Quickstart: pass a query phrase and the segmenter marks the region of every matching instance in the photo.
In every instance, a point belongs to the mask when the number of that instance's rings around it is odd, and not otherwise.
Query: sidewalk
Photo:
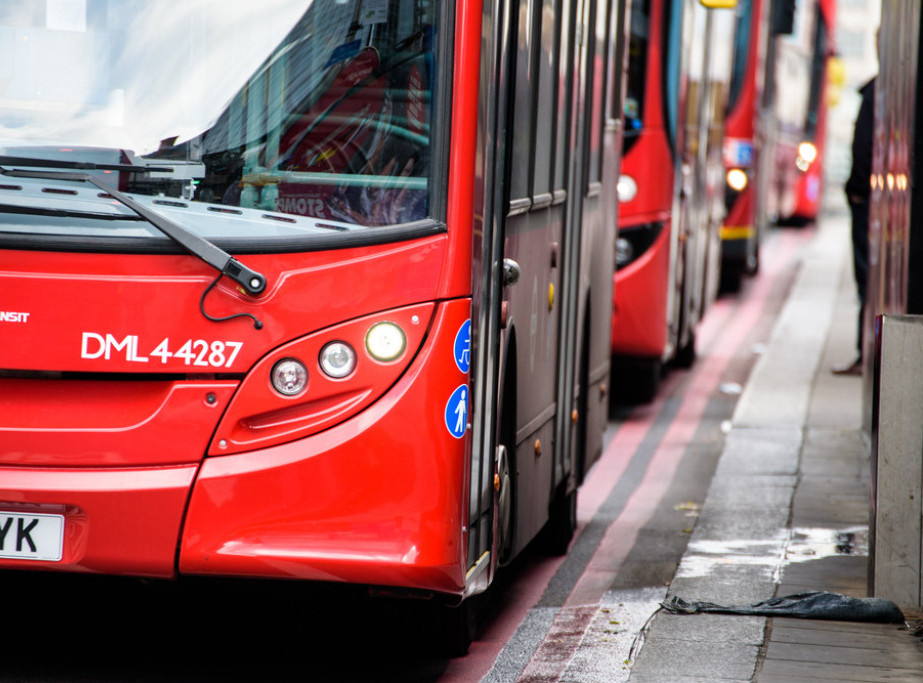
[[[726,605],[746,605],[782,595],[825,590],[860,597],[867,596],[867,538],[869,489],[868,444],[861,432],[861,378],[832,376],[830,366],[851,359],[854,346],[856,306],[851,272],[849,226],[847,213],[832,211],[822,219],[815,240],[803,256],[799,274],[769,342],[738,403],[716,474],[685,554],[668,593],[690,601],[706,601]],[[923,681],[923,645],[903,627],[846,622],[715,615],[672,615],[661,612],[655,616],[631,668],[630,682],[759,681]]]

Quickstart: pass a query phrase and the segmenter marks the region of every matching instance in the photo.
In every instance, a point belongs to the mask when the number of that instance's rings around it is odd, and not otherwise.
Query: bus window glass
[[[588,41],[587,64],[588,82],[585,102],[590,111],[587,122],[589,126],[588,174],[587,182],[594,185],[600,181],[602,168],[600,155],[603,121],[603,103],[602,96],[606,75],[603,58],[606,54],[606,32],[607,27],[605,6],[601,5],[591,10],[591,25],[595,25],[595,29],[592,33],[593,40]],[[595,10],[596,17],[592,16]]]
[[[533,104],[534,87],[531,59],[531,50],[533,43],[533,15],[532,3],[528,0],[520,0],[515,17],[517,24],[515,57],[516,61],[515,76],[515,103],[514,119],[516,123],[512,131],[512,158],[516,160],[510,167],[510,200],[520,200],[530,197],[531,154],[533,149],[533,130],[535,111]]]
[[[805,136],[813,138],[816,133],[818,121],[818,115],[824,81],[824,71],[826,67],[827,49],[827,27],[819,4],[816,9],[817,15],[815,29],[814,51],[812,56],[810,89],[807,108],[807,115],[805,125]]]
[[[680,64],[683,47],[690,41],[683,39],[683,3],[667,3],[665,9],[664,38],[662,42],[664,55],[664,87],[663,91],[664,101],[665,126],[670,144],[675,147],[677,138],[677,130],[679,123],[679,102]],[[691,22],[687,22],[687,31],[691,26]]]
[[[624,136],[624,151],[627,152],[637,140],[643,127],[643,118],[645,86],[650,33],[650,0],[632,3],[630,26],[630,34],[628,67],[624,108],[625,127]]]
[[[555,142],[553,187],[556,194],[564,193],[566,186],[567,161],[571,152],[569,145],[570,110],[572,101],[570,84],[572,76],[568,69],[574,54],[573,15],[575,8],[572,0],[558,0],[558,41],[559,51],[557,81],[557,106]]]
[[[752,0],[738,0],[734,33],[734,42],[733,57],[729,95],[728,111],[732,111],[736,105],[746,74],[746,66],[749,56],[749,50],[751,46],[750,33],[751,22]]]
[[[536,103],[536,141],[546,141],[535,146],[535,163],[533,191],[536,196],[551,193],[552,147],[550,143],[554,134],[554,121],[555,99],[554,95],[556,60],[556,15],[553,0],[544,0],[541,9],[541,23],[540,46],[538,65],[538,95]]]
[[[112,172],[112,184],[134,194],[301,215],[358,226],[385,226],[429,217],[432,180],[431,122],[437,71],[436,50],[438,3],[434,0],[395,0],[373,4],[356,0],[267,0],[256,3],[228,3],[221,0],[79,0],[70,3],[20,0],[0,2],[0,155],[56,161],[167,166],[168,173]]]

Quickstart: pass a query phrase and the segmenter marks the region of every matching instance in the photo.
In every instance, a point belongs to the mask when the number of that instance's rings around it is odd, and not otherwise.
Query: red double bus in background
[[[722,230],[722,288],[730,292],[739,289],[743,275],[758,270],[760,237],[771,223],[798,223],[816,220],[821,199],[827,116],[831,89],[829,61],[834,58],[835,0],[803,0],[799,1],[741,0],[738,6],[733,71],[724,150],[727,214]]]
[[[667,0],[637,0],[632,7],[622,169],[618,187],[620,204],[612,325],[613,368],[634,399],[650,400],[657,392],[664,363],[671,361],[687,366],[695,359],[695,328],[716,294],[720,262],[718,237],[724,210],[721,152],[725,108],[728,93],[734,16],[727,3],[671,2]]]
[[[549,548],[562,553],[575,530],[576,489],[600,451],[606,418],[615,216],[626,4],[578,0],[491,2],[279,0],[269,12],[262,3],[188,0],[182,13],[165,13],[141,0],[96,0],[81,13],[0,8],[0,30],[9,55],[0,115],[0,568],[172,578],[199,575],[313,580],[393,587],[462,606],[448,611],[449,637],[464,650],[469,599],[487,588],[497,571],[542,531]]]

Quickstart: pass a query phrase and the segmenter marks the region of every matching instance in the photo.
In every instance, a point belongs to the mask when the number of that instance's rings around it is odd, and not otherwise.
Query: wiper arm
[[[34,171],[2,168],[2,162],[13,157],[0,157],[0,173],[12,177],[77,181],[88,182],[103,191],[151,224],[190,253],[239,284],[251,295],[258,295],[266,289],[266,279],[262,274],[247,267],[222,249],[177,223],[145,207],[119,191],[109,186],[97,177],[86,173],[73,173],[62,171]],[[55,165],[80,162],[56,162],[49,162]],[[146,167],[129,166],[126,168],[139,170]],[[32,160],[20,163],[34,165]],[[99,170],[108,170],[102,165],[98,165]],[[114,169],[118,165],[110,165]]]
[[[135,173],[150,172],[173,172],[173,168],[164,166],[154,165],[108,164],[71,160],[60,160],[31,157],[7,156],[0,155],[0,166],[26,166],[36,168],[42,168],[115,171]]]

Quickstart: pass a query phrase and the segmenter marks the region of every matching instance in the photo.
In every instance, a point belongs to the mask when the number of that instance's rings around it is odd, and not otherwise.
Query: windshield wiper
[[[89,182],[151,224],[190,253],[243,287],[249,295],[258,295],[266,289],[266,279],[262,274],[247,267],[222,249],[177,223],[135,201],[121,192],[109,186],[97,177],[86,173],[74,173],[63,171],[36,171],[4,168],[11,163],[18,165],[59,167],[71,168],[73,164],[81,164],[85,162],[62,161],[0,156],[0,173],[12,177]],[[94,164],[87,162],[80,170],[119,170],[123,168],[131,172],[170,171],[164,167],[151,168],[146,166]]]
[[[70,160],[59,160],[31,157],[8,156],[0,155],[0,166],[26,166],[34,168],[42,168],[113,171],[138,173],[145,172],[173,172],[173,168],[164,166],[152,165],[110,164]]]

